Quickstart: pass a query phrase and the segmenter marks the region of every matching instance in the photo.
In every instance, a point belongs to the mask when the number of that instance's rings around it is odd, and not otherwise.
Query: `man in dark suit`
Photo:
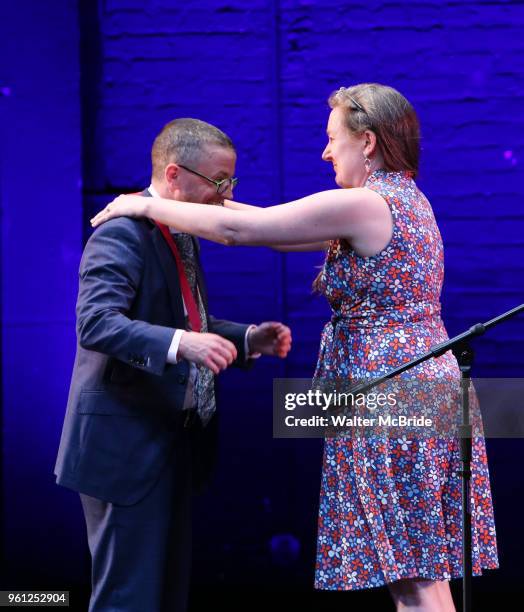
[[[89,611],[161,612],[186,610],[191,550],[191,493],[210,473],[216,429],[214,375],[232,365],[248,367],[257,353],[285,357],[292,343],[289,329],[281,323],[267,322],[256,327],[210,318],[196,239],[186,234],[172,235],[169,230],[146,219],[122,218],[104,224],[90,237],[82,257],[77,312],[78,345],[62,436],[55,471],[59,484],[80,492],[92,561],[92,592]],[[152,150],[152,183],[143,195],[220,205],[225,197],[232,197],[236,156],[232,141],[216,127],[194,119],[179,119],[168,123],[156,138]]]

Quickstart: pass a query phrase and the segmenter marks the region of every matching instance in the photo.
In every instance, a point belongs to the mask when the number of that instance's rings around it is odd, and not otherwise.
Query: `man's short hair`
[[[177,163],[190,165],[198,161],[204,147],[208,145],[216,145],[236,151],[232,142],[226,134],[216,127],[201,120],[190,118],[178,118],[165,125],[154,141],[151,154],[152,158],[152,169],[153,177],[161,179],[165,168],[169,163]]]

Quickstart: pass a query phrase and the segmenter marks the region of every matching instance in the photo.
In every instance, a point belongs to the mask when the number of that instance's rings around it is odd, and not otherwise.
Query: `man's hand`
[[[279,322],[264,322],[259,325],[250,331],[248,335],[248,345],[251,353],[260,353],[266,355],[273,355],[281,358],[285,358],[290,350],[292,341],[291,330],[286,326]]]
[[[228,340],[218,335],[210,333],[200,333],[185,331],[182,335],[180,341],[177,354],[177,359],[185,359],[189,361],[208,368],[216,374],[225,369],[237,358],[237,351],[235,345]]]

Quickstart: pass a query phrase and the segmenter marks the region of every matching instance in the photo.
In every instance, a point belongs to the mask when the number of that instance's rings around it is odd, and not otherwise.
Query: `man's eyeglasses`
[[[227,178],[219,180],[213,179],[201,173],[186,166],[181,164],[176,164],[187,171],[196,175],[212,183],[216,186],[216,190],[217,194],[222,194],[228,191],[229,188],[233,189],[237,184],[239,179],[235,177]]]

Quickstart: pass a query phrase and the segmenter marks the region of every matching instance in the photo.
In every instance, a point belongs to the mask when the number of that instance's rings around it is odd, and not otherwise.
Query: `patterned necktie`
[[[187,279],[197,303],[201,321],[201,333],[205,333],[208,331],[207,324],[207,320],[202,299],[198,290],[197,281],[195,250],[193,239],[191,235],[183,233],[172,234],[184,266]],[[194,402],[203,425],[207,424],[215,411],[216,407],[214,388],[214,376],[211,370],[203,366],[197,366],[197,376],[193,390],[194,396]]]

